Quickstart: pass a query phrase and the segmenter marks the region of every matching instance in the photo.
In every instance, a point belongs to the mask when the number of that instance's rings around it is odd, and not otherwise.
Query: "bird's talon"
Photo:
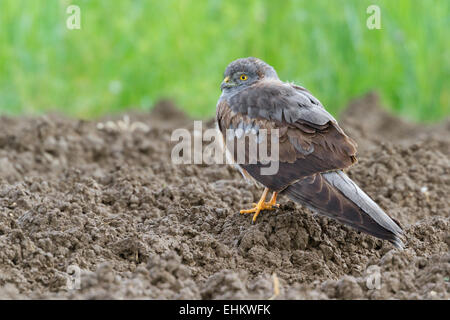
[[[258,203],[253,203],[253,207],[252,209],[240,210],[241,215],[242,214],[249,213],[254,213],[252,220],[252,224],[253,223],[255,222],[257,217],[262,210],[273,210],[277,208],[279,208],[280,205],[276,203],[276,192],[272,197],[272,198],[269,202],[265,202],[265,199],[267,195],[268,190],[264,190],[266,191],[263,194],[263,195]]]

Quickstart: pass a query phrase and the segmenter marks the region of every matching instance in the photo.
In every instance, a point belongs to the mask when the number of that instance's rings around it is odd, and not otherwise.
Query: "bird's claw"
[[[257,203],[253,203],[253,207],[252,209],[248,209],[240,210],[240,213],[243,214],[254,213],[252,220],[252,224],[253,223],[255,222],[257,217],[262,210],[273,210],[280,207],[280,204],[279,204],[272,202],[261,202]]]

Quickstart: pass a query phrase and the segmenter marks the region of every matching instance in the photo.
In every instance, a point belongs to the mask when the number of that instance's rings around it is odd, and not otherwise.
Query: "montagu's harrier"
[[[400,237],[402,233],[401,227],[392,219],[344,173],[343,169],[348,168],[356,162],[356,143],[344,133],[336,121],[313,95],[303,87],[281,81],[273,67],[257,58],[243,58],[234,61],[227,66],[221,86],[222,93],[218,101],[216,117],[218,128],[222,133],[227,152],[236,163],[245,178],[249,179],[265,187],[262,197],[250,210],[241,210],[241,213],[253,213],[253,223],[261,210],[272,209],[279,206],[276,202],[277,195],[281,194],[319,213],[373,236],[389,241],[399,248],[404,247]],[[235,144],[247,134],[254,134],[258,145],[263,141],[272,141],[270,136],[274,129],[278,129],[278,158],[274,158],[278,169],[275,174],[263,174],[261,168],[270,164],[257,159],[252,161],[247,154],[243,161],[237,163],[238,149]],[[244,152],[250,152],[249,136],[244,144]],[[269,191],[273,192],[271,199],[265,202]],[[268,132],[264,140],[257,135]]]

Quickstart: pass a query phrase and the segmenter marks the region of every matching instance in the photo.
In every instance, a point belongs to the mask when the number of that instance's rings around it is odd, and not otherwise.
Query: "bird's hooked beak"
[[[234,86],[235,84],[235,83],[231,81],[229,76],[227,76],[227,78],[226,76],[222,82],[220,87],[222,91],[226,88],[230,88]]]

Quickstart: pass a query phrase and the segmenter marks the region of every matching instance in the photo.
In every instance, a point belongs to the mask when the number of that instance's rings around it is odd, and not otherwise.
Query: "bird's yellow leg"
[[[254,203],[254,208],[246,210],[240,210],[241,215],[242,214],[247,213],[254,213],[252,221],[255,222],[257,217],[259,214],[261,210],[271,210],[279,207],[279,204],[276,203],[277,194],[275,191],[273,194],[270,201],[269,202],[265,202],[266,198],[268,194],[269,190],[268,188],[265,188],[263,193],[258,203]]]
[[[277,192],[273,192],[273,194],[271,198],[271,199],[268,204],[272,206],[273,207],[277,207],[277,209],[280,205],[276,203],[277,196]]]

